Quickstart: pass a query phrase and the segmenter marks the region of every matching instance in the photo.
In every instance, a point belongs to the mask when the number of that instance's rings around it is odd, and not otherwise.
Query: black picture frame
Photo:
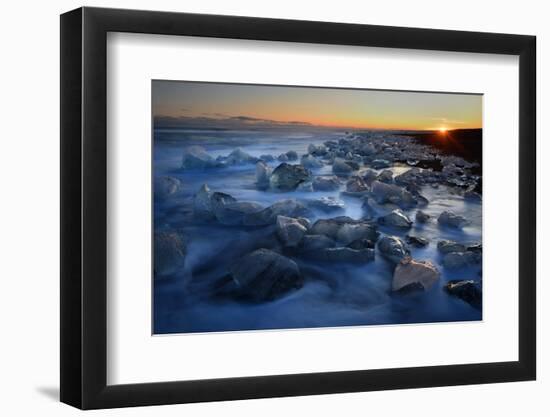
[[[534,380],[536,376],[536,69],[536,38],[532,36],[288,20],[96,8],[85,7],[63,14],[61,18],[61,359],[61,401],[82,409],[89,409],[290,396]],[[107,32],[120,32],[328,44],[517,55],[519,59],[519,294],[519,361],[437,366],[232,378],[107,386],[107,288],[106,257],[107,231],[106,46]]]

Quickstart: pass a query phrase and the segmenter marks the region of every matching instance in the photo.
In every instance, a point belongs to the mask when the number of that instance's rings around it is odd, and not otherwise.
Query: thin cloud
[[[274,128],[278,128],[302,126],[313,126],[312,124],[304,121],[281,121],[270,119],[259,118],[245,115],[230,116],[219,113],[201,113],[205,116],[198,116],[194,117],[188,116],[155,116],[154,121],[156,127],[208,128],[227,129],[235,129],[251,127]]]
[[[227,118],[228,116],[227,114],[215,112],[204,112],[199,114],[206,116],[214,116],[218,118]]]
[[[242,116],[233,116],[228,119],[241,121],[247,123],[264,123],[276,125],[311,125],[311,123],[302,121],[279,121],[271,119],[255,118],[255,117],[240,115]]]

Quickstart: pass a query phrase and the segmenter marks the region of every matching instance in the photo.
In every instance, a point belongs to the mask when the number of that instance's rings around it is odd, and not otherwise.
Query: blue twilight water
[[[431,240],[426,248],[410,248],[413,259],[432,261],[442,273],[440,281],[427,291],[403,296],[391,295],[392,265],[376,253],[375,261],[363,265],[338,263],[334,264],[295,259],[306,280],[302,288],[274,301],[259,303],[237,302],[212,295],[212,284],[228,274],[229,266],[247,253],[257,248],[259,243],[273,235],[273,227],[250,228],[212,224],[201,224],[191,220],[188,212],[189,202],[202,184],[208,184],[211,190],[227,193],[240,200],[258,202],[265,206],[286,198],[312,198],[330,196],[342,199],[346,203],[345,211],[337,214],[359,219],[363,215],[360,199],[342,196],[339,191],[323,192],[274,192],[257,190],[255,182],[255,165],[251,164],[198,171],[185,171],[180,168],[183,149],[191,145],[201,145],[212,157],[225,156],[238,147],[255,157],[265,154],[279,155],[293,149],[299,155],[306,154],[308,145],[342,138],[343,132],[236,131],[157,129],[154,133],[154,177],[169,176],[180,179],[184,185],[181,192],[164,199],[155,198],[154,211],[155,230],[178,229],[185,237],[188,246],[185,264],[171,279],[155,280],[154,285],[154,333],[173,333],[291,328],[481,320],[481,312],[460,299],[447,294],[442,287],[451,279],[481,279],[481,264],[451,271],[441,267],[441,256],[436,247],[437,240],[448,239],[463,242],[481,242],[482,220],[481,202],[466,200],[452,189],[442,185],[437,188],[426,186],[420,191],[431,202],[421,210],[436,217],[444,210],[450,210],[467,218],[471,223],[461,230],[438,227],[437,222],[421,224],[415,222],[412,229],[400,232],[379,227],[380,232],[404,237],[407,233]],[[331,165],[312,170],[314,175],[332,175]],[[409,167],[395,166],[391,170],[397,173],[405,172]],[[317,214],[313,219],[334,217],[335,214]],[[417,209],[404,210],[413,219]],[[280,162],[275,161],[268,164],[275,168]]]

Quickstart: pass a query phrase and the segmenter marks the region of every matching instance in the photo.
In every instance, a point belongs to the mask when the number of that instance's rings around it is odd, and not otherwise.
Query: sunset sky
[[[274,86],[170,81],[152,81],[152,110],[156,121],[163,119],[182,126],[197,127],[247,128],[251,126],[270,127],[310,125],[331,127],[427,130],[438,129],[476,128],[482,127],[482,96],[470,94],[423,93],[394,91]]]

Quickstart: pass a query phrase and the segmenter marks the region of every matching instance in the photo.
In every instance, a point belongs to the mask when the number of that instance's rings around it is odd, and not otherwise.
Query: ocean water
[[[441,266],[442,258],[436,247],[437,241],[443,239],[475,243],[481,243],[482,217],[481,202],[466,200],[451,188],[425,186],[421,192],[430,202],[423,211],[436,217],[444,210],[450,210],[467,218],[470,224],[461,230],[439,227],[437,222],[422,224],[414,223],[412,229],[401,231],[379,227],[380,232],[403,237],[407,234],[428,238],[431,244],[423,248],[410,247],[413,259],[433,261],[441,272],[441,279],[429,290],[404,296],[391,293],[393,266],[377,253],[374,262],[364,264],[325,263],[294,258],[305,278],[304,287],[273,301],[260,303],[243,302],[216,296],[214,289],[217,282],[228,274],[230,266],[247,253],[261,246],[261,241],[272,239],[274,227],[250,228],[201,223],[192,220],[189,214],[189,202],[202,184],[207,184],[211,190],[227,193],[241,201],[254,201],[266,206],[286,198],[304,198],[335,197],[345,201],[345,211],[337,214],[317,213],[313,220],[343,215],[358,219],[363,216],[360,199],[340,195],[339,191],[323,192],[275,192],[258,190],[255,184],[255,164],[199,171],[185,171],[180,168],[183,149],[191,145],[201,145],[213,157],[228,154],[237,147],[256,157],[265,154],[277,155],[293,150],[302,156],[310,143],[318,144],[343,137],[343,132],[317,131],[236,131],[157,129],[154,133],[154,176],[171,176],[182,180],[183,188],[181,192],[163,199],[155,198],[154,211],[155,230],[174,229],[180,230],[187,243],[186,263],[171,278],[154,280],[154,334],[223,331],[418,323],[481,320],[481,312],[463,301],[446,293],[442,287],[451,279],[481,279],[481,265],[450,271]],[[331,165],[312,170],[314,175],[332,175]],[[408,167],[396,166],[391,168],[396,174],[406,171]],[[414,220],[416,209],[404,210]],[[275,168],[280,162],[275,161],[268,164]]]

